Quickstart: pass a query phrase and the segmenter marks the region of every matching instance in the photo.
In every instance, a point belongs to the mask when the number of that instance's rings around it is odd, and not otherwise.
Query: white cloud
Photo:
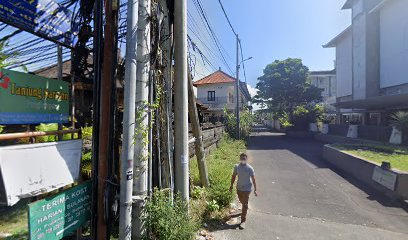
[[[258,89],[255,88],[248,84],[247,83],[247,87],[249,92],[252,98],[253,97],[257,94]]]
[[[247,87],[250,94],[252,98],[256,95],[257,95],[258,89],[251,86],[252,85],[247,84]],[[261,106],[257,104],[252,104],[253,108],[253,110],[257,110],[261,109]]]

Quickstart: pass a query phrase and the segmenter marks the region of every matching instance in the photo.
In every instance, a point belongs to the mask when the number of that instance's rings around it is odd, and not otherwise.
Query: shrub
[[[92,126],[85,126],[87,127],[82,127],[81,129],[82,133],[82,137],[83,139],[87,139],[91,140],[92,138],[92,133],[93,129]]]
[[[241,138],[246,139],[248,138],[252,129],[252,127],[254,119],[249,109],[245,108],[240,113],[240,126]],[[228,134],[233,138],[237,138],[237,129],[236,127],[237,123],[236,119],[236,115],[233,113],[228,112],[226,108],[224,108],[225,123],[225,129]]]
[[[279,122],[283,129],[284,128],[288,128],[293,126],[293,124],[289,121],[289,117],[287,113],[285,112],[281,112],[277,118],[278,121],[279,119]]]
[[[199,199],[204,197],[205,193],[205,188],[198,186],[194,186],[193,190],[191,192],[191,197],[194,199]]]
[[[186,240],[194,239],[199,225],[189,217],[186,203],[181,199],[179,195],[176,195],[173,204],[169,198],[169,191],[159,191],[156,188],[151,199],[147,201],[142,218],[144,225],[148,231],[147,232],[143,239],[150,240],[159,240],[163,239],[170,240],[177,240],[181,239]]]
[[[5,126],[0,125],[0,135],[3,131]]]
[[[58,129],[58,124],[41,124],[35,127],[36,132],[37,131],[45,131],[43,132],[50,131],[57,131]],[[36,141],[41,143],[50,142],[56,141],[57,139],[55,135],[49,135],[51,136],[46,136],[36,137]]]
[[[309,123],[316,123],[322,120],[323,119],[324,107],[318,104],[310,103],[312,104],[303,105],[295,107],[295,108],[292,113],[292,116],[290,120],[293,124],[293,130],[298,130],[303,131],[308,130],[309,126]]]
[[[92,152],[87,152],[82,155],[81,164],[81,172],[82,176],[89,179],[90,177],[91,179],[92,167]]]
[[[209,202],[205,202],[207,203],[207,211],[210,213],[215,212],[220,210],[220,206],[218,204],[216,200],[213,200]]]
[[[220,142],[218,148],[207,157],[207,163],[210,183],[210,187],[206,190],[205,197],[208,202],[214,201],[222,208],[228,207],[234,198],[234,194],[229,192],[229,188],[234,165],[238,162],[240,152],[245,151],[245,142],[241,140],[238,141],[233,139],[226,135]],[[200,184],[198,169],[196,161],[191,161],[190,170],[193,184]],[[196,195],[196,190],[191,191]]]

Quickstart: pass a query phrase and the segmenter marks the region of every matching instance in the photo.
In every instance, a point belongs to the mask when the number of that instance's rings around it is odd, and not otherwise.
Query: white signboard
[[[49,192],[72,183],[78,179],[80,170],[80,165],[82,145],[82,140],[67,141],[47,143],[20,145],[0,147],[0,204],[13,205],[23,198],[34,196]]]
[[[373,174],[372,179],[376,182],[391,190],[395,191],[395,186],[397,179],[397,174],[394,173],[390,171],[385,170],[380,167],[376,166],[373,172]]]

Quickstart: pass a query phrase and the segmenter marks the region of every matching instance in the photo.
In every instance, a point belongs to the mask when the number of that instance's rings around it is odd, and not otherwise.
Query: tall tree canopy
[[[301,59],[288,58],[288,59],[281,61],[277,60],[266,66],[263,72],[263,76],[259,77],[257,85],[258,94],[255,98],[257,102],[266,104],[269,108],[273,108],[286,111],[287,112],[292,113],[294,108],[312,102],[318,102],[322,100],[320,89],[311,85],[308,79],[309,70],[308,67],[304,66]]]

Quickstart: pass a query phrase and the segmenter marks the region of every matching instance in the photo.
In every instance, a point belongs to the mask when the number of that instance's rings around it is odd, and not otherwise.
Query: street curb
[[[372,177],[374,169],[379,166],[377,164],[363,159],[347,153],[341,151],[329,145],[324,145],[322,156],[324,160],[328,162],[335,167],[341,170],[350,175],[364,184],[376,190],[382,194],[392,199],[397,200],[408,200],[408,173],[391,170],[389,171],[397,175],[397,180],[394,191],[387,188],[374,181]]]

